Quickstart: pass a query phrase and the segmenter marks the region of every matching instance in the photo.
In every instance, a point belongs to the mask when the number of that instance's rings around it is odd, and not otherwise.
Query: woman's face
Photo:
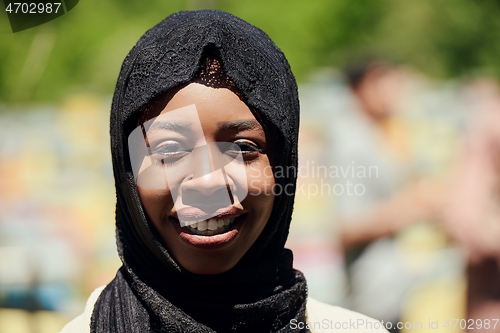
[[[145,143],[145,154],[131,152],[132,159],[142,160],[137,170],[137,189],[146,213],[176,261],[190,272],[198,274],[217,274],[225,272],[235,266],[259,236],[270,217],[274,201],[272,190],[274,180],[268,156],[265,133],[248,107],[230,89],[220,88],[216,89],[192,82],[177,92],[157,117],[145,123],[141,130]]]

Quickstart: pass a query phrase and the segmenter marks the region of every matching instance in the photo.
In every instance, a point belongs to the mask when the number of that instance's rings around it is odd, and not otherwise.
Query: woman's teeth
[[[226,219],[216,219],[212,218],[195,223],[185,227],[190,231],[195,234],[202,235],[210,235],[219,234],[225,232],[234,221],[234,218]]]

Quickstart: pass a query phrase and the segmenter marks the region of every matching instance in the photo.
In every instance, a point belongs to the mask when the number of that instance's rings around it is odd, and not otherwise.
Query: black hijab
[[[123,264],[115,278],[103,291],[95,304],[91,322],[91,332],[145,333],[154,332],[300,332],[290,328],[290,320],[304,321],[307,289],[303,274],[292,269],[292,252],[284,248],[290,225],[296,182],[299,105],[295,79],[283,54],[264,32],[231,14],[212,10],[176,12],[145,33],[124,60],[115,91],[111,113],[111,147],[117,197],[116,216],[116,231],[118,251]],[[137,192],[127,146],[128,135],[137,125],[138,111],[170,90],[194,79],[207,52],[217,55],[225,74],[241,92],[241,97],[250,108],[265,130],[270,145],[269,154],[275,172],[283,171],[275,179],[278,191],[270,219],[258,239],[235,267],[225,273],[214,275],[199,275],[188,272],[175,262],[145,214]]]

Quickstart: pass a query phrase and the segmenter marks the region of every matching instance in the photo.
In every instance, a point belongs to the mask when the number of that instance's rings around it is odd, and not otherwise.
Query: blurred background
[[[296,268],[306,273],[310,296],[325,302],[349,308],[401,327],[390,332],[458,332],[470,329],[500,332],[493,319],[500,318],[500,94],[500,2],[495,0],[380,0],[254,1],[206,0],[136,1],[128,0],[86,0],[58,19],[13,35],[4,10],[0,14],[0,332],[34,333],[57,332],[71,319],[82,312],[87,298],[95,288],[110,282],[119,266],[114,234],[114,182],[111,169],[108,126],[111,97],[123,58],[142,34],[173,11],[209,8],[224,10],[242,18],[264,30],[285,53],[298,80],[302,111],[298,193],[288,246],[294,251]]]

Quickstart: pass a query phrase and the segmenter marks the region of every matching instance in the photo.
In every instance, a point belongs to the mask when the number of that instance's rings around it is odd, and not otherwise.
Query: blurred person
[[[376,60],[356,65],[348,70],[347,79],[355,102],[352,110],[348,110],[334,120],[330,128],[331,144],[331,164],[342,171],[337,184],[344,187],[342,193],[335,193],[335,210],[339,228],[338,233],[344,249],[349,284],[348,303],[354,310],[370,314],[377,319],[395,323],[400,319],[405,295],[412,286],[414,278],[405,265],[405,260],[401,255],[398,243],[394,237],[399,231],[416,222],[431,220],[438,216],[442,201],[440,186],[414,172],[411,147],[411,132],[399,115],[404,100],[406,79],[404,71],[389,62]]]
[[[493,329],[494,324],[491,320],[500,318],[500,88],[498,82],[492,79],[475,79],[465,88],[465,93],[471,112],[471,121],[465,137],[460,161],[453,177],[450,193],[450,200],[447,207],[445,224],[448,232],[462,249],[466,252],[468,258],[467,273],[467,318],[474,320],[470,328],[477,332],[500,332],[500,323]],[[485,320],[491,321],[491,327],[485,327]]]
[[[297,167],[297,146],[299,119],[299,106],[295,79],[283,54],[264,32],[230,14],[218,11],[205,10],[175,13],[148,31],[137,43],[124,61],[115,92],[111,113],[112,156],[117,196],[116,221],[118,251],[123,264],[113,281],[92,293],[83,314],[68,324],[62,332],[324,332],[316,324],[309,330],[305,321],[323,323],[324,319],[347,324],[359,320],[375,325],[345,330],[354,332],[385,331],[377,322],[362,315],[307,298],[307,283],[302,273],[292,268],[292,252],[284,248],[290,223],[295,192],[296,172],[278,176],[269,171],[271,167]],[[271,191],[275,186],[288,191],[278,195]]]
[[[348,82],[356,102],[356,107],[333,131],[333,136],[345,134],[345,138],[334,139],[335,147],[333,159],[341,165],[361,166],[373,172],[364,175],[368,182],[373,181],[378,183],[366,189],[372,191],[359,196],[340,197],[338,211],[342,219],[362,219],[357,222],[352,221],[343,224],[341,235],[342,243],[348,248],[354,247],[384,236],[392,235],[406,225],[425,218],[437,216],[441,206],[442,187],[428,180],[412,176],[412,154],[410,145],[411,135],[410,131],[398,113],[401,109],[405,92],[406,78],[403,71],[386,61],[373,61],[352,69],[348,73]],[[360,217],[356,217],[357,213],[377,202],[376,207],[370,207],[370,212]]]

